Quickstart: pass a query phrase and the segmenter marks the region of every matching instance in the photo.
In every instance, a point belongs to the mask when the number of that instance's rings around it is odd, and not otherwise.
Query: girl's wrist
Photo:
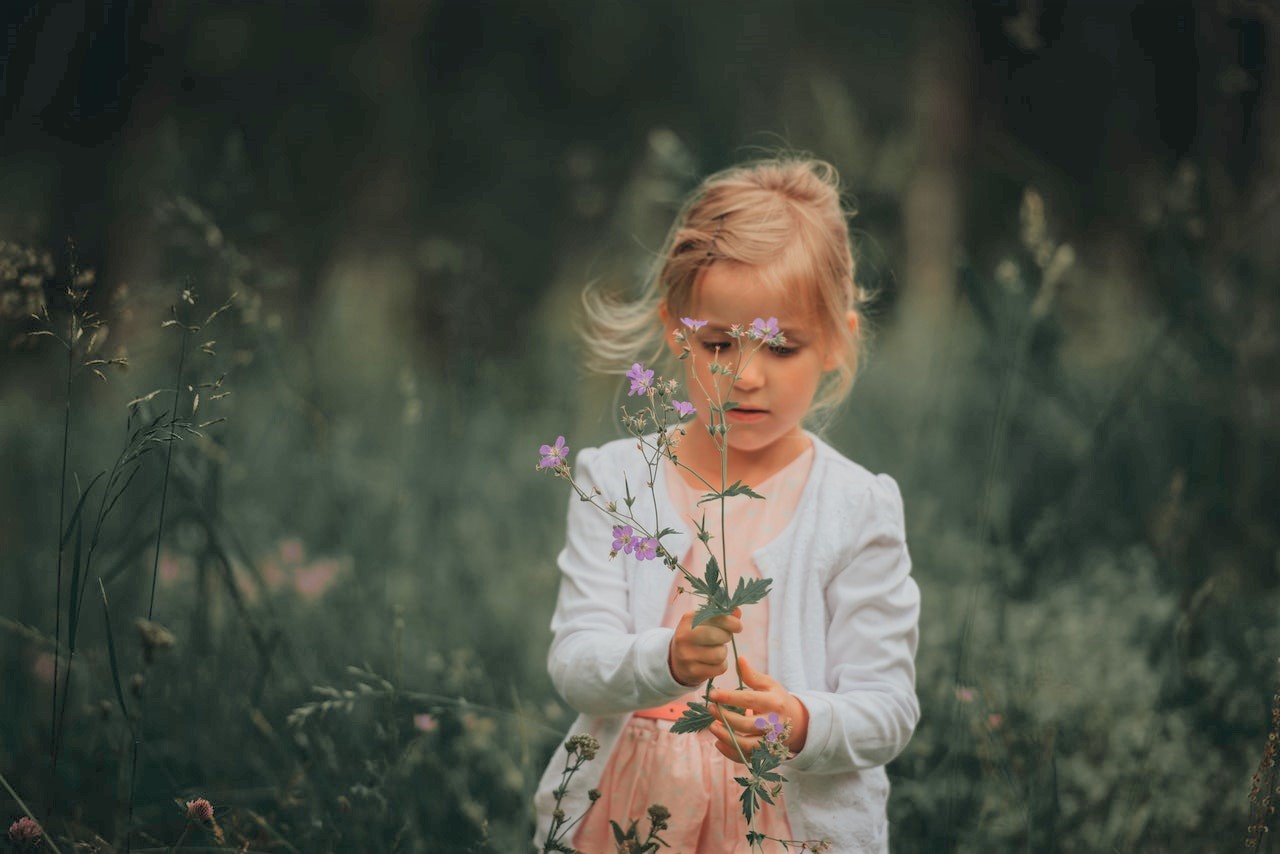
[[[672,652],[672,647],[669,643],[668,649],[667,660],[668,670],[673,680],[682,687],[691,688],[697,687],[696,684],[689,684],[683,681],[675,671]]]
[[[794,754],[798,754],[803,748],[807,739],[807,731],[809,720],[808,709],[802,701],[793,695],[789,695],[784,705],[784,713],[791,726],[791,733],[787,743],[789,750]]]

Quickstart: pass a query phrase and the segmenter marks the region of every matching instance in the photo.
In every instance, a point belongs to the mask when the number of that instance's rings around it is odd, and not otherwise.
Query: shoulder
[[[637,439],[633,437],[624,437],[596,447],[589,447],[581,449],[574,458],[575,475],[602,487],[616,479],[620,482],[624,474],[630,477],[636,473],[634,469],[644,470],[644,457],[637,448]]]
[[[820,438],[813,436],[815,451],[813,476],[819,504],[831,521],[849,522],[852,518],[862,522],[875,522],[879,526],[901,529],[903,525],[903,504],[900,488],[890,475],[874,473],[846,456]]]

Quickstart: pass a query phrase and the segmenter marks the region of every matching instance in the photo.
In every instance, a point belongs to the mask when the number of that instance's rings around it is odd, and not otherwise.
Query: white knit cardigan
[[[914,662],[918,639],[919,590],[911,577],[900,492],[888,475],[873,475],[813,435],[814,467],[785,531],[753,555],[763,577],[772,578],[767,642],[770,674],[806,705],[810,717],[803,751],[784,764],[784,802],[794,839],[828,839],[836,852],[884,852],[888,850],[887,800],[890,786],[883,766],[904,749],[919,718]],[[631,712],[668,703],[689,691],[673,679],[666,660],[673,630],[661,625],[673,578],[661,561],[641,562],[621,553],[610,562],[611,522],[575,495],[570,498],[566,544],[557,561],[562,573],[547,665],[554,685],[569,705],[580,713],[569,734],[589,733],[602,743],[598,756],[577,773],[561,806],[571,818],[582,814]],[[633,510],[653,531],[654,498],[661,526],[680,524],[660,467],[652,499],[647,492],[648,471],[634,439],[623,439],[577,454],[575,477],[584,488],[598,487],[607,499],[623,499],[626,482],[637,498]],[[544,841],[566,756],[560,747],[550,760],[535,799],[538,821],[535,845]],[[664,547],[683,557],[693,540],[687,531],[664,538]]]

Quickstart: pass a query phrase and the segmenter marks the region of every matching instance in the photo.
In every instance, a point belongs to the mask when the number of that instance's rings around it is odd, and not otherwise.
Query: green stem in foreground
[[[54,669],[51,694],[52,704],[50,728],[51,740],[50,745],[52,766],[56,772],[58,755],[58,682],[61,645],[61,607],[63,564],[63,544],[65,517],[67,467],[68,463],[72,384],[74,357],[72,342],[74,337],[74,318],[67,342],[67,368],[65,392],[64,429],[59,496],[59,519],[55,539],[57,558],[55,604],[55,626]]]
[[[190,329],[184,325],[180,349],[180,353],[174,390],[174,395],[169,428],[170,436],[166,450],[165,468],[163,473],[159,515],[153,561],[153,569],[147,618],[151,620],[153,615],[158,573],[158,564],[164,524],[168,487],[173,449],[173,436],[176,424],[184,363]]]

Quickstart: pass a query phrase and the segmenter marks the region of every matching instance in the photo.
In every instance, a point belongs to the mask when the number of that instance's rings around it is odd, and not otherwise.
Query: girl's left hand
[[[784,724],[790,724],[791,732],[786,744],[791,753],[797,753],[803,748],[807,734],[808,710],[800,700],[792,695],[779,683],[767,674],[755,671],[744,656],[738,659],[743,683],[747,684],[747,689],[737,690],[713,689],[709,698],[716,705],[712,710],[717,719],[708,729],[717,740],[716,748],[729,759],[741,763],[744,757],[749,758],[764,736],[764,732],[756,724],[757,719],[775,712]],[[736,706],[749,710],[747,715],[736,713],[725,706]],[[736,735],[737,746],[730,734],[730,728]]]

